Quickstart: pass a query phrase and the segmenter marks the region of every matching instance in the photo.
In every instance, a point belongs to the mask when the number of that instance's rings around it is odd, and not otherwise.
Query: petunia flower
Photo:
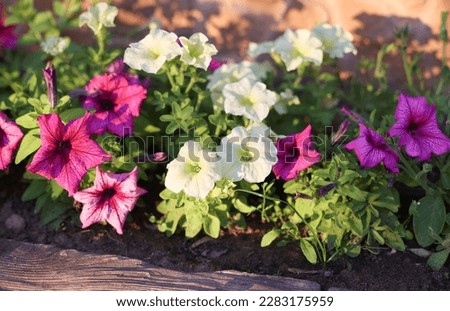
[[[319,152],[313,149],[313,143],[311,139],[311,134],[312,128],[310,124],[301,132],[296,134],[292,134],[277,140],[276,145],[278,162],[273,167],[273,171],[276,177],[277,178],[281,178],[286,181],[297,178],[299,172],[306,169],[321,160],[321,156]]]
[[[14,33],[15,27],[17,26],[13,25],[5,26],[5,22],[2,16],[3,5],[0,2],[0,47],[3,48],[12,48],[16,47],[17,37]]]
[[[99,2],[94,6],[89,8],[87,12],[82,13],[79,18],[79,25],[80,27],[86,24],[96,35],[100,32],[103,27],[115,27],[114,20],[118,13],[118,9],[114,6],[109,5],[103,2]]]
[[[221,140],[221,144],[217,149],[217,154],[220,159],[219,163],[221,171],[221,175],[226,178],[233,181],[245,180],[254,183],[263,182],[270,173],[273,165],[277,162],[276,148],[273,142],[267,137],[269,132],[267,126],[256,126],[246,130],[243,126],[238,126],[233,129],[230,134]]]
[[[7,120],[7,116],[2,112],[0,112],[0,170],[5,170],[12,161],[14,152],[17,148],[20,142],[23,137],[23,134],[18,126],[12,121]]]
[[[116,76],[122,76],[126,78],[130,84],[137,84],[141,85],[145,88],[148,88],[151,84],[151,80],[147,78],[141,81],[138,75],[136,74],[130,73],[127,69],[123,60],[123,58],[118,58],[113,62],[109,65],[106,68],[108,72],[109,73]]]
[[[164,65],[166,61],[170,60],[181,54],[182,50],[180,46],[177,42],[177,35],[174,33],[159,29],[152,29],[148,35],[138,42],[129,44],[131,45],[125,51],[124,58],[124,62],[132,68],[155,74]]]
[[[276,93],[266,89],[266,85],[261,82],[255,82],[247,77],[237,82],[228,84],[223,88],[224,104],[224,108],[225,112],[234,115],[240,116],[242,115],[251,120],[260,122],[267,117],[270,107],[276,103],[277,99]]]
[[[87,111],[83,117],[73,120],[64,125],[61,120],[58,114],[53,113],[38,117],[41,139],[41,147],[34,156],[31,163],[27,166],[27,170],[33,173],[38,174],[48,179],[53,179],[72,196],[77,190],[81,181],[88,170],[111,158],[96,142],[89,137],[88,126],[88,122],[90,115]]]
[[[40,46],[43,51],[48,54],[55,56],[61,53],[68,47],[70,43],[70,39],[68,37],[50,36],[45,41],[41,42]]]
[[[309,30],[301,29],[294,31],[287,29],[283,35],[275,40],[273,48],[273,52],[278,53],[286,66],[287,71],[291,71],[295,70],[304,62],[311,62],[317,65],[321,65],[323,58],[323,52],[321,48],[322,44],[320,40],[313,35]]]
[[[189,39],[183,36],[179,38],[182,48],[181,56],[180,60],[189,65],[207,70],[210,64],[213,55],[217,54],[218,51],[214,45],[208,42],[208,38],[204,34],[200,33],[194,33]]]
[[[216,71],[218,69],[223,65],[227,63],[225,61],[221,61],[215,58],[212,58],[210,64],[209,62],[208,70],[212,72]]]
[[[292,90],[288,88],[281,92],[277,97],[277,101],[273,107],[276,112],[280,115],[284,115],[288,113],[288,108],[289,106],[300,105],[300,99],[295,95],[294,94]]]
[[[332,26],[332,25],[325,23],[313,27],[312,34],[316,36],[322,43],[322,48],[324,52],[328,54],[332,58],[341,58],[347,53],[357,54],[357,51],[355,47],[352,43],[353,37],[351,33],[346,31],[339,25]]]
[[[92,116],[90,122],[90,129],[91,133],[100,135],[107,131],[122,137],[133,133],[133,117],[139,116],[142,102],[146,97],[147,93],[146,89],[140,85],[131,83],[124,77],[119,75],[115,76],[111,74],[105,74],[94,77],[85,88],[88,95],[84,101],[83,106],[87,109],[95,109],[95,113]]]
[[[431,158],[431,154],[442,155],[450,150],[450,139],[441,132],[438,126],[435,105],[428,105],[425,97],[411,97],[400,93],[398,100],[398,104],[394,116],[396,121],[388,132],[389,136],[399,136],[399,147],[404,146],[407,154],[412,157],[417,157],[422,161],[427,161]]]
[[[221,178],[216,166],[218,160],[214,152],[210,152],[209,150],[202,149],[200,143],[192,141],[188,141],[180,148],[177,158],[171,161],[167,166],[168,171],[165,180],[165,187],[176,193],[183,191],[190,196],[202,199],[206,197],[210,191],[214,188],[215,182]]]
[[[263,54],[271,54],[274,48],[274,41],[265,41],[260,43],[250,42],[249,45],[247,53],[250,57],[255,58]]]
[[[127,215],[134,207],[139,197],[147,192],[147,191],[137,186],[138,172],[137,166],[131,172],[118,174],[102,171],[97,165],[96,172],[96,178],[92,187],[76,192],[73,196],[75,200],[84,203],[80,217],[83,229],[102,221],[106,221],[115,229],[118,234],[123,234],[123,228]]]
[[[366,168],[372,168],[378,165],[383,161],[385,168],[395,173],[400,172],[397,166],[399,158],[397,154],[387,145],[385,139],[375,131],[366,127],[363,123],[359,123],[359,127],[360,133],[359,137],[345,145],[345,148],[349,150],[354,150],[361,165]]]

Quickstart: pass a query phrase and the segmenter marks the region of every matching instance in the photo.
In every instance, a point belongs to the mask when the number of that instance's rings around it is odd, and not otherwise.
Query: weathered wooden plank
[[[5,290],[264,290],[320,290],[320,286],[317,282],[284,277],[252,274],[235,271],[225,271],[206,273],[190,273],[171,270],[150,265],[142,261],[119,256],[107,255],[98,255],[80,252],[75,250],[64,250],[48,245],[36,244],[0,239],[0,289]]]

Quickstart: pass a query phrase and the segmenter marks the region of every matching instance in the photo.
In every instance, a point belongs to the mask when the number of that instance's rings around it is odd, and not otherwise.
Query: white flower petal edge
[[[43,51],[48,54],[55,56],[61,53],[68,47],[70,43],[70,39],[66,37],[50,36],[45,41],[41,42],[40,46]]]
[[[195,67],[200,68],[207,70],[211,61],[213,55],[216,55],[218,51],[214,45],[208,42],[208,38],[204,34],[200,33],[195,33],[188,39],[185,37],[180,37],[179,39],[182,45],[181,60],[187,64]]]
[[[353,37],[351,33],[346,31],[339,25],[332,26],[332,25],[325,23],[316,26],[312,29],[312,33],[322,42],[322,48],[325,53],[328,53],[331,58],[341,58],[347,53],[352,53],[356,56],[357,52],[355,47],[352,43]]]
[[[210,191],[214,188],[216,182],[222,177],[218,172],[217,167],[218,159],[215,153],[201,148],[200,142],[188,141],[181,148],[177,157],[167,165],[168,171],[165,180],[165,187],[176,193],[183,191],[190,196],[202,199],[206,197]]]
[[[223,90],[224,102],[224,108],[225,112],[231,114],[239,116],[243,115],[249,119],[260,122],[267,117],[270,107],[274,105],[277,98],[276,93],[266,89],[266,85],[261,82],[255,82],[250,79],[244,78],[238,82],[229,84],[226,85]]]
[[[292,71],[298,68],[304,61],[313,63],[317,65],[321,65],[323,58],[323,52],[321,49],[322,44],[320,40],[313,35],[309,30],[301,29],[294,31],[287,29],[282,36],[275,40],[274,48],[274,52],[280,55],[281,58],[285,64],[288,71]]]
[[[89,8],[87,12],[82,13],[79,18],[79,25],[80,27],[85,24],[96,34],[104,27],[115,27],[114,20],[118,13],[117,7],[109,5],[107,3],[101,2],[94,6]]]
[[[255,58],[263,54],[269,54],[272,52],[274,45],[274,41],[266,41],[259,43],[251,42],[249,43],[249,47],[247,53],[249,56]]]
[[[229,135],[223,138],[217,152],[220,159],[220,170],[223,177],[235,182],[243,179],[249,182],[263,182],[270,173],[273,165],[277,162],[276,152],[276,148],[273,142],[266,136],[268,128],[262,125],[247,130],[243,126],[235,127]]]
[[[181,48],[177,42],[178,36],[174,33],[159,29],[152,29],[148,35],[138,42],[130,44],[129,48],[126,49],[124,55],[124,62],[133,69],[142,70],[148,73],[157,73],[167,60],[170,60],[181,54]]]

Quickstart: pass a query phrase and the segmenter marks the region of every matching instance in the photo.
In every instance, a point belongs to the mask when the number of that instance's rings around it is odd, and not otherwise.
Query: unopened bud
[[[47,89],[47,94],[48,100],[52,109],[54,109],[56,105],[58,100],[57,87],[57,81],[56,72],[55,68],[51,62],[47,62],[45,69],[43,69],[43,73]]]

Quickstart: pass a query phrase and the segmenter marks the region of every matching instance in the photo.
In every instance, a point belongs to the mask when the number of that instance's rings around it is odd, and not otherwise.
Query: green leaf
[[[366,200],[368,193],[364,191],[361,190],[355,186],[351,184],[349,184],[342,186],[338,186],[337,189],[338,193],[349,197],[355,200],[362,202],[366,201]]]
[[[342,176],[338,179],[338,183],[341,185],[342,185],[350,181],[352,181],[357,178],[361,176],[358,172],[352,170],[346,169],[348,170],[345,170]]]
[[[64,123],[66,123],[71,120],[81,117],[85,114],[86,110],[87,109],[81,108],[73,108],[64,111],[59,114],[61,119]]]
[[[15,160],[15,164],[17,164],[24,160],[27,157],[38,149],[41,145],[41,141],[39,135],[39,129],[33,129],[35,130],[30,130],[23,138],[17,153]]]
[[[280,230],[276,229],[273,229],[265,234],[262,238],[261,243],[261,247],[266,247],[270,245],[280,234]]]
[[[240,212],[245,214],[249,214],[255,211],[257,209],[253,206],[249,206],[245,197],[238,197],[234,199],[233,200],[232,202],[234,207]]]
[[[192,205],[187,207],[186,210],[186,224],[185,233],[186,237],[190,238],[194,237],[201,231],[203,224],[203,216],[202,214],[193,203]]]
[[[310,263],[315,264],[317,263],[317,255],[315,250],[312,244],[307,240],[303,238],[300,241],[300,247],[302,251],[302,252],[306,258]]]
[[[431,268],[432,270],[437,271],[441,269],[444,265],[448,258],[450,253],[450,250],[448,249],[438,252],[434,253],[429,257],[427,263]]]
[[[70,207],[70,206],[63,203],[56,203],[56,204],[52,202],[54,204],[49,204],[44,206],[41,212],[41,218],[40,220],[41,224],[46,225],[60,218]]]
[[[37,118],[38,114],[34,112],[30,112],[21,116],[16,119],[16,123],[24,128],[29,129],[33,129],[38,127]]]
[[[406,247],[402,239],[399,234],[393,231],[387,230],[386,230],[382,233],[387,245],[392,248],[402,251],[405,251]]]
[[[203,228],[205,232],[205,233],[214,238],[218,238],[220,233],[220,221],[218,217],[214,215],[210,214],[208,214],[205,218],[204,216]]]
[[[29,185],[21,197],[22,201],[30,201],[35,199],[42,195],[42,194],[46,192],[48,181],[44,180],[33,180]]]
[[[415,237],[420,246],[427,247],[431,245],[435,240],[434,236],[439,235],[444,227],[446,214],[445,207],[442,197],[438,195],[428,195],[419,200],[418,204],[415,205],[415,210],[413,216],[413,222]]]

